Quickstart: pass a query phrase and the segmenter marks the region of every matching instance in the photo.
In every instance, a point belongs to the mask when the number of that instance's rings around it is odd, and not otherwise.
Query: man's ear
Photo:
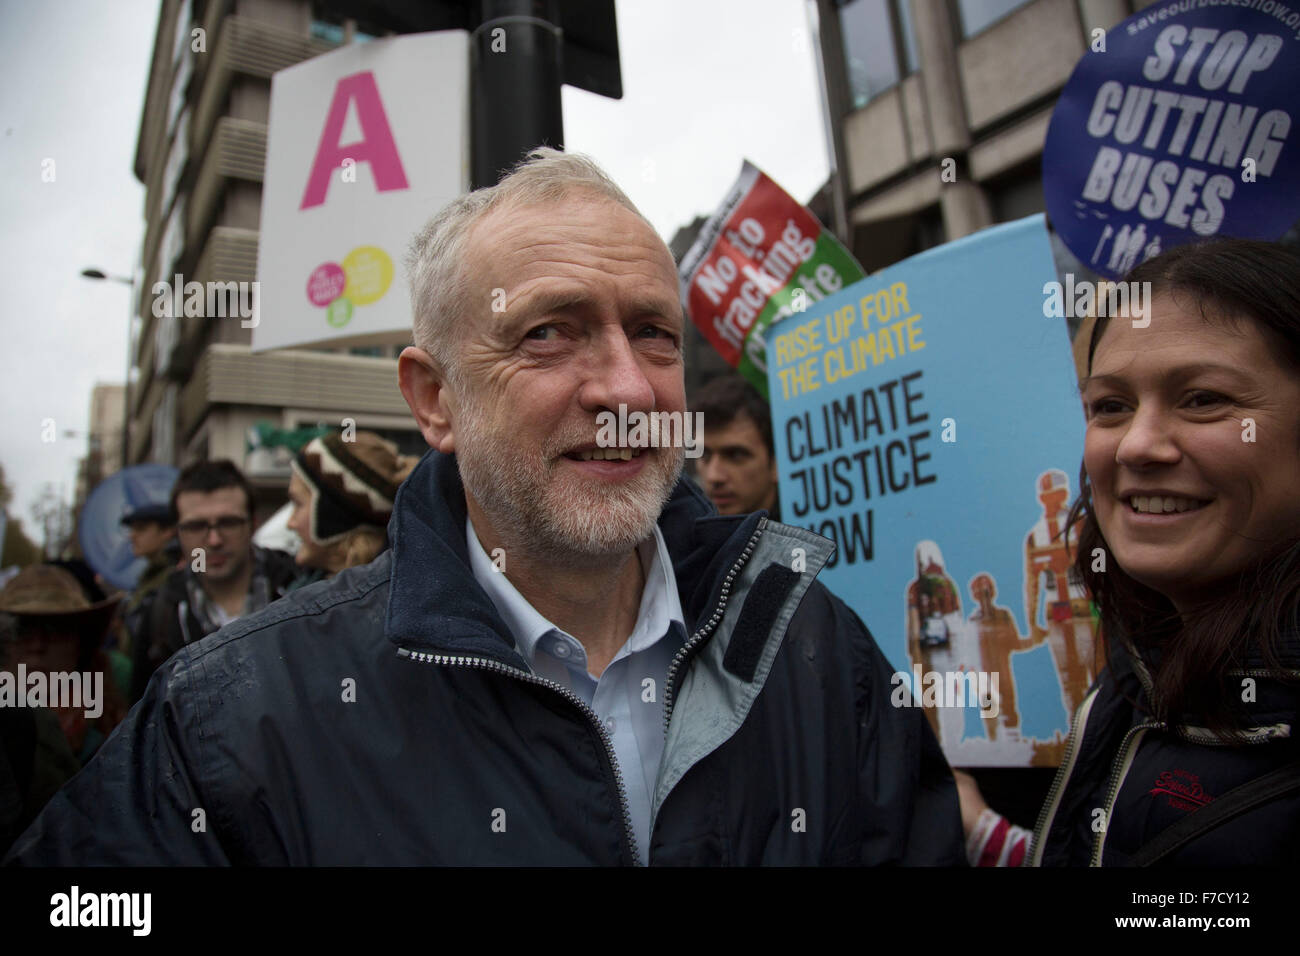
[[[410,346],[403,350],[398,360],[399,387],[423,436],[430,447],[447,454],[454,453],[455,445],[452,424],[446,400],[446,385],[431,356],[421,348]]]

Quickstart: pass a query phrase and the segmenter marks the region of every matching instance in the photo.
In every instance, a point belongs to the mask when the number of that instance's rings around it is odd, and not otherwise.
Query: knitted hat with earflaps
[[[316,544],[327,545],[340,541],[351,531],[360,526],[369,526],[384,530],[390,518],[397,489],[411,468],[412,460],[398,454],[395,446],[374,434],[362,431],[356,433],[356,441],[346,441],[338,434],[330,434],[312,440],[298,454],[292,464],[293,471],[312,491],[310,514],[310,533]]]

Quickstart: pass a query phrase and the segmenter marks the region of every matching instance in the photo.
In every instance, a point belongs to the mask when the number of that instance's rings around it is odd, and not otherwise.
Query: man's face
[[[251,559],[251,522],[248,515],[249,507],[244,491],[237,487],[226,487],[207,492],[188,491],[178,494],[176,504],[178,519],[177,532],[183,558],[193,564],[193,549],[202,548],[205,553],[205,569],[199,579],[220,582],[237,578],[249,567]]]
[[[619,204],[587,194],[573,194],[560,203],[497,209],[475,225],[467,245],[466,270],[470,293],[453,373],[443,389],[451,424],[451,441],[439,447],[456,452],[474,526],[539,554],[587,559],[627,552],[650,533],[681,471],[683,448],[606,449],[596,447],[601,412],[685,412],[682,351],[683,320],[675,268],[666,247],[646,222]],[[500,294],[504,290],[505,311],[493,311]]]
[[[134,556],[149,556],[157,553],[163,549],[174,533],[174,529],[152,521],[135,521],[128,526],[128,532],[131,542]]]
[[[699,473],[707,493],[722,515],[744,514],[761,509],[771,510],[775,503],[778,485],[776,463],[768,452],[758,428],[747,414],[740,413],[727,425],[719,426],[706,422],[704,433],[704,448],[699,467]]]

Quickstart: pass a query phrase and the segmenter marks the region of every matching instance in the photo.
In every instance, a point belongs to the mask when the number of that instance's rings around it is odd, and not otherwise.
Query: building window
[[[859,108],[884,91],[897,84],[902,76],[916,71],[919,65],[908,0],[835,0],[839,10],[842,41],[853,109]]]
[[[430,449],[422,435],[416,428],[383,428],[359,426],[365,430],[371,431],[383,438],[394,443],[398,448],[399,454],[419,457]]]
[[[915,240],[917,253],[943,244],[947,241],[941,209],[937,204],[920,212],[916,218],[916,229]]]
[[[957,0],[963,38],[969,38],[981,32],[1016,9],[1027,4],[1031,0]]]
[[[1029,164],[987,185],[995,222],[1007,222],[1045,211],[1045,205],[1041,175],[1037,164]]]
[[[311,0],[310,36],[338,46],[354,43],[363,43],[384,37],[391,32],[379,23],[368,21],[359,21],[349,15],[354,4],[346,0]]]
[[[337,45],[343,45],[345,41],[345,26],[341,23],[334,23],[319,19],[312,19],[309,32],[312,37]]]
[[[918,71],[919,67],[919,58],[914,27],[912,22],[910,0],[893,0],[896,13],[896,20],[902,32],[905,75],[909,75]]]

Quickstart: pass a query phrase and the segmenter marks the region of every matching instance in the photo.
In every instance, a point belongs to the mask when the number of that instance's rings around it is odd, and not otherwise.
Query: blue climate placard
[[[1050,222],[1078,259],[1103,276],[1115,278],[1164,249],[1212,235],[1277,240],[1300,216],[1300,165],[1293,119],[1300,89],[1300,5],[1259,0],[1172,0],[1149,6],[1101,36],[1098,30],[1059,98],[1051,120],[1042,156],[1044,193]]]
[[[862,617],[894,667],[895,705],[922,705],[954,766],[1058,764],[1071,713],[1095,675],[1094,624],[1087,593],[1069,567],[1064,528],[1083,450],[1084,423],[1065,322],[1044,317],[1044,284],[1057,281],[1044,220],[1040,215],[979,232],[906,260],[779,322],[768,337],[768,368],[782,520],[832,538],[838,549],[820,579]]]

